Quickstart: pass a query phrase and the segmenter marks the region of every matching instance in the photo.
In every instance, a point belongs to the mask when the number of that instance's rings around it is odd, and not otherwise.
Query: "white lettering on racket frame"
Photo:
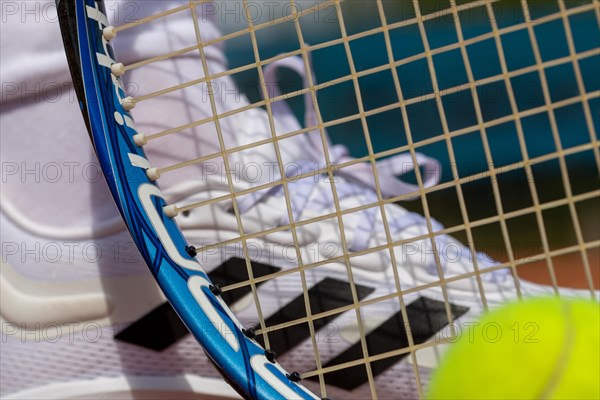
[[[186,259],[181,255],[163,222],[163,217],[156,208],[151,197],[157,197],[164,200],[164,195],[156,185],[149,183],[142,183],[137,190],[138,197],[145,212],[150,221],[159,240],[170,258],[181,267],[186,269],[204,272],[196,260]],[[203,288],[210,287],[210,282],[202,276],[194,275],[187,280],[188,288],[199,306],[210,321],[233,351],[238,353],[240,349],[240,344],[235,333],[232,332],[208,297]],[[251,357],[250,364],[255,373],[267,382],[271,388],[285,398],[290,399],[301,399],[302,397],[287,384],[278,378],[267,365],[272,365],[282,374],[287,373],[277,364],[272,364],[264,354],[258,354]],[[96,7],[86,6],[86,14],[88,18],[98,23],[98,28],[101,32],[108,24],[108,19],[100,10],[96,1]],[[110,69],[114,61],[109,55],[108,48],[109,44],[103,36],[102,41],[104,53],[96,53],[98,65]],[[132,132],[137,133],[133,120],[127,113],[122,114],[117,110],[113,115],[115,122],[119,125],[125,124]],[[131,166],[147,170],[151,164],[144,156],[129,153],[128,157]],[[125,92],[120,79],[111,73],[111,78],[117,99],[122,103],[122,96]],[[239,327],[241,325],[221,298],[217,296],[217,300],[232,322]],[[295,386],[305,394],[313,398],[319,398],[300,385]]]
[[[163,223],[162,218],[153,204],[152,196],[164,198],[159,188],[153,184],[145,183],[138,188],[138,195],[144,209],[160,241],[173,261],[184,268],[203,271],[197,262],[183,258],[177,249]],[[201,276],[195,275],[188,279],[188,288],[198,304],[222,337],[236,353],[240,350],[240,345],[234,332],[229,329],[229,325],[222,319],[218,312],[212,304],[203,288],[210,286],[210,282]],[[296,392],[274,375],[267,365],[272,365],[284,375],[287,373],[277,364],[271,363],[264,354],[258,354],[251,357],[250,362],[252,369],[278,393],[288,399],[303,399]],[[128,154],[132,166],[145,169],[150,165],[148,160],[138,155]],[[234,324],[242,326],[220,297],[215,297]],[[299,385],[297,387],[313,398],[318,398]]]

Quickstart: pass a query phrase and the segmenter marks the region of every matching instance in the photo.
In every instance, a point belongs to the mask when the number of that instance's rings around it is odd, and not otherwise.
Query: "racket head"
[[[299,375],[295,373],[289,374],[253,339],[252,330],[245,330],[220,297],[218,290],[194,257],[172,215],[168,215],[167,205],[159,188],[148,169],[150,165],[141,146],[135,143],[140,139],[128,106],[122,82],[111,67],[117,64],[110,41],[112,34],[102,0],[57,0],[57,8],[65,47],[74,85],[85,121],[106,180],[120,212],[142,256],[168,300],[219,371],[235,390],[246,399],[311,399],[318,398],[297,382]]]
[[[123,88],[109,67],[115,61],[110,44],[103,37],[106,24],[100,23],[96,3],[89,1],[83,10],[78,10],[79,5],[72,4],[61,12],[65,37],[65,43],[71,54],[72,73],[84,113],[111,190],[141,252],[163,290],[187,326],[204,346],[209,357],[226,379],[244,396],[250,398],[273,398],[289,389],[297,391],[282,397],[310,396],[274,364],[267,364],[264,358],[258,358],[258,368],[252,362],[253,357],[264,357],[264,349],[245,336],[238,321],[231,315],[228,308],[212,290],[209,278],[186,250],[188,244],[173,219],[169,217],[165,202],[161,197],[141,146],[136,145],[136,139],[143,141],[134,127]],[[242,343],[248,353],[235,360],[223,351],[234,343]],[[261,380],[260,366],[270,366],[276,378]],[[216,325],[207,310],[213,310],[220,319]],[[514,268],[524,262],[512,260],[506,265]],[[526,115],[515,111],[514,119],[524,119]],[[97,54],[108,57],[108,64],[101,62]],[[505,225],[502,214],[492,218]],[[470,178],[465,177],[456,183],[457,188]],[[427,231],[433,237],[435,228],[427,227]],[[456,134],[456,138],[470,131],[465,130]],[[210,332],[202,332],[204,326],[210,326]],[[326,83],[313,90],[321,90],[327,87]],[[415,148],[425,147],[424,143],[416,143]],[[494,167],[493,174],[500,174],[501,170]],[[316,126],[318,122],[310,122],[305,126]],[[527,166],[513,166],[523,171]],[[370,361],[365,359],[362,364],[369,366]],[[83,44],[78,41],[77,37],[84,37]],[[418,18],[412,24],[422,24]],[[311,70],[309,61],[304,68]],[[550,256],[547,252],[543,257],[550,260]],[[451,9],[446,9],[446,15],[450,15]],[[478,132],[474,125],[468,128]],[[460,202],[466,202],[461,193]],[[414,355],[412,344],[409,352]],[[62,0],[62,4],[74,3]],[[484,173],[492,174],[491,168]],[[197,286],[190,287],[192,280]],[[480,286],[481,296],[485,290]],[[374,159],[382,156],[373,154]],[[440,269],[439,278],[444,275]],[[193,292],[199,286],[202,290]],[[418,104],[422,100],[412,100]],[[473,175],[474,181],[480,178]],[[418,366],[415,373],[418,378]],[[414,364],[418,363],[415,355]]]

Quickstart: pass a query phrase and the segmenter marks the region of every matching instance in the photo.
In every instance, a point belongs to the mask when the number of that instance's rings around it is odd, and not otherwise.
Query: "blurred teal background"
[[[477,124],[473,102],[460,48],[435,55],[433,59],[440,91],[464,85],[464,90],[442,97],[449,130],[453,131]],[[408,144],[400,111],[396,110],[369,117],[368,122],[375,153]],[[358,113],[358,107],[352,82],[346,82],[318,92],[323,120],[328,121]],[[408,111],[413,140],[417,142],[440,135],[443,131],[436,102],[428,99],[409,106]],[[363,104],[367,110],[398,102],[391,71],[385,71],[359,79]],[[298,49],[299,45],[294,25],[290,22],[259,31],[257,35],[261,60]],[[533,25],[543,61],[548,62],[570,55],[563,23],[561,19]],[[514,123],[508,123],[487,129],[495,165],[500,166],[513,163],[522,159]],[[341,37],[338,18],[332,6],[301,19],[305,42],[314,45]],[[555,110],[563,149],[590,141],[581,104]],[[349,42],[356,69],[360,71],[387,64],[388,58],[383,34],[375,34]],[[350,75],[350,70],[343,43],[312,53],[318,83]],[[410,100],[433,92],[427,60],[423,58],[398,67],[398,72],[405,99]],[[547,113],[542,113],[522,120],[530,158],[556,151]],[[523,28],[501,36],[509,72],[536,65],[527,30]],[[495,40],[491,38],[466,47],[476,81],[501,74]],[[348,35],[382,26],[374,2],[349,0],[342,9]],[[506,86],[503,81],[477,87],[484,122],[511,115]],[[519,110],[523,111],[545,105],[539,72],[534,71],[511,79],[511,83]],[[568,62],[545,70],[553,103],[579,95],[573,64]],[[454,150],[459,164],[474,173],[488,169],[479,132],[455,139]],[[591,11],[569,18],[577,53],[597,48],[600,38],[597,16]],[[425,52],[417,24],[390,31],[395,60],[400,61]],[[333,141],[347,145],[354,156],[365,156],[367,151],[360,120],[327,129]],[[430,47],[434,49],[457,43],[458,39],[452,14],[426,22],[425,26]],[[465,40],[491,32],[491,25],[484,6],[460,14]],[[494,14],[500,29],[525,22],[519,2],[505,1],[494,5]],[[248,36],[227,42],[230,67],[246,65],[254,61],[254,53]],[[578,62],[587,92],[600,90],[600,55],[595,55]],[[414,18],[413,2],[399,1],[385,1],[384,6],[389,24]],[[235,76],[241,88],[254,102],[259,100],[257,71],[253,70]],[[533,1],[529,5],[533,20],[558,11],[558,3],[554,1]],[[420,150],[437,158],[446,166],[449,162],[445,142],[440,142]],[[568,162],[575,167],[586,166],[593,169],[595,163],[591,153],[574,156]],[[427,1],[422,14],[447,9],[449,1]],[[301,82],[292,74],[280,78],[290,90],[301,88]],[[600,101],[596,98],[590,102],[598,137]],[[290,102],[302,113],[302,100],[295,99]],[[590,2],[570,1],[569,6]],[[310,6],[315,2],[300,2],[301,6]],[[450,178],[450,170],[446,169],[445,180]]]
[[[557,0],[528,1],[536,39],[543,62],[552,64],[544,70],[552,103],[580,96],[572,61],[551,63],[570,55],[563,18],[546,21],[545,17],[560,11]],[[418,142],[439,136],[444,132],[435,100],[418,99],[433,92],[427,59],[418,57],[397,68],[401,86],[406,100],[415,100],[407,109],[413,140]],[[440,91],[458,87],[458,92],[441,97],[450,132],[477,125],[474,103],[460,49],[456,48],[434,55],[433,60]],[[491,5],[498,28],[520,27],[500,36],[509,72],[536,66],[534,54],[520,1],[500,1]],[[367,117],[370,136],[376,153],[408,144],[401,112],[397,109]],[[452,138],[459,176],[466,177],[489,169],[480,130]],[[591,141],[581,102],[574,100],[573,104],[554,109],[561,145],[565,150]],[[514,121],[508,121],[486,129],[494,165],[500,168],[523,160]],[[549,113],[544,111],[521,118],[528,155],[533,158],[555,153],[557,149],[551,127]],[[359,113],[353,83],[349,81],[318,91],[318,99],[324,122]],[[574,195],[599,189],[598,166],[591,149],[564,157],[570,184]],[[340,21],[334,7],[327,7],[317,13],[302,17],[300,21],[305,42],[314,45],[341,38]],[[264,59],[300,48],[294,23],[290,22],[259,30],[257,36],[260,58]],[[391,71],[387,70],[358,79],[366,111],[398,102]],[[524,168],[498,175],[503,211],[508,212],[532,206],[532,198]],[[537,193],[541,204],[567,197],[558,159],[554,157],[532,167]],[[480,179],[462,185],[470,221],[498,215],[491,179]],[[477,85],[477,91],[484,122],[512,116],[508,90],[503,80]],[[498,76],[502,73],[495,39],[491,37],[466,46],[475,81]],[[383,33],[377,33],[349,42],[357,72],[389,63]],[[350,0],[342,4],[343,19],[348,35],[379,28],[382,23],[374,1]],[[349,75],[350,69],[342,43],[312,53],[317,82],[321,83]],[[568,17],[577,54],[597,50],[600,40],[598,15],[591,9]],[[519,112],[543,107],[545,103],[539,70],[533,69],[510,80]],[[570,212],[566,206],[547,211],[544,216],[549,243],[552,249],[576,244]],[[418,24],[409,24],[389,31],[395,60],[400,61],[423,54],[425,50]],[[534,214],[507,220],[514,248],[530,248],[525,253],[538,254],[541,250],[541,240]],[[427,195],[433,215],[447,226],[463,224],[455,188]],[[368,154],[360,119],[327,128],[333,143],[344,143],[357,158]],[[424,25],[431,50],[459,42],[453,16],[447,15],[426,21]],[[465,40],[493,32],[486,7],[477,7],[459,14]],[[600,239],[600,204],[594,199],[576,204],[587,241]],[[230,68],[252,64],[255,58],[249,34],[227,42]],[[597,51],[578,62],[587,93],[600,91],[600,56]],[[388,25],[412,19],[416,16],[412,1],[383,1]],[[444,167],[443,181],[452,180],[447,144],[444,139],[417,150],[438,159]],[[260,101],[258,72],[254,69],[234,76],[241,90],[253,101]],[[476,229],[474,234],[481,243],[499,243],[498,258],[506,258],[498,223]],[[600,137],[600,98],[588,100],[594,125],[592,136]],[[426,15],[448,9],[450,1],[421,1],[421,14]],[[300,79],[292,73],[282,73],[279,79],[290,92],[302,88]],[[301,119],[303,112],[303,100],[296,97],[289,102]],[[407,208],[422,212],[420,201],[401,204]],[[589,1],[565,1],[567,8],[593,3]],[[225,27],[232,31],[245,28],[243,20]],[[265,22],[270,16],[266,12],[255,19],[255,23]],[[272,7],[271,16],[286,9],[282,1],[281,8]],[[316,2],[299,2],[300,10],[310,6]],[[461,232],[456,235],[467,240]],[[460,5],[469,1],[456,1]]]

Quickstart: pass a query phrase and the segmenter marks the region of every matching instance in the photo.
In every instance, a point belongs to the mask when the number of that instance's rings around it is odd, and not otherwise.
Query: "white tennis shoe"
[[[228,176],[222,158],[196,165],[173,178],[169,173],[160,178],[170,203],[180,205],[204,202],[204,206],[177,215],[178,222],[213,281],[225,285],[240,284],[222,295],[247,328],[268,328],[269,343],[282,365],[303,372],[316,370],[315,355],[328,367],[363,359],[363,339],[370,356],[387,355],[369,365],[380,398],[415,398],[422,392],[444,346],[432,346],[456,334],[464,334],[482,310],[520,297],[555,293],[555,288],[522,280],[511,268],[473,250],[452,237],[439,222],[408,211],[388,198],[418,197],[419,187],[401,180],[418,162],[423,189],[439,183],[440,164],[421,154],[398,154],[376,163],[354,162],[343,146],[330,144],[325,131],[312,131],[280,141],[280,161],[271,145],[244,149],[246,145],[273,138],[267,112],[255,108],[221,119],[225,147],[241,149],[228,155],[231,164],[240,168]],[[237,395],[226,385],[168,305],[133,245],[102,181],[83,176],[53,185],[24,180],[4,183],[1,220],[2,252],[0,315],[2,319],[1,384],[3,398],[25,399],[108,398],[231,398]],[[66,127],[64,120],[80,121],[78,108],[65,97],[47,113],[48,104],[9,105],[3,116],[3,160],[18,160],[18,149],[27,148],[31,160],[44,159],[47,165],[55,159],[90,166],[94,159],[81,121]],[[134,112],[142,127],[157,132],[163,127],[142,125],[145,115],[163,115],[166,123],[211,117],[209,94],[200,86],[139,105]],[[172,143],[176,152],[164,152],[160,141],[148,146],[149,158],[161,167],[219,152],[216,127],[207,125],[183,133]],[[332,398],[362,399],[372,396],[364,363],[353,368],[324,375]],[[195,79],[197,59],[185,58],[176,61],[182,76],[173,77],[157,64],[148,71],[158,88],[169,86],[169,79],[187,81]],[[284,101],[272,104],[276,136],[285,135],[303,128]],[[308,81],[301,59],[285,59],[268,66],[264,74],[275,96],[280,93],[276,73],[281,68],[292,69]],[[287,186],[273,186],[236,198],[245,239],[243,243],[230,192],[230,182],[239,193],[286,176]],[[219,114],[249,105],[238,92],[235,102],[220,101],[216,104]],[[216,48],[209,54],[211,73],[225,69],[222,51]],[[318,115],[307,94],[304,126],[317,126]],[[66,148],[56,145],[67,140],[44,140],[42,133],[59,132],[72,139]],[[230,77],[215,80],[222,93],[237,93]],[[561,295],[587,297],[591,292],[558,287]],[[254,299],[249,287],[248,264],[252,267],[258,298]],[[40,140],[25,144],[23,130],[40,136]],[[307,379],[303,383],[318,393],[318,380]],[[60,42],[57,26],[45,32]],[[58,63],[57,74],[66,73],[66,63]],[[265,326],[257,325],[259,311],[265,317]],[[313,173],[333,166],[334,174]],[[398,338],[404,342],[406,351],[398,351]],[[252,166],[258,166],[259,175],[249,174]],[[126,78],[135,85],[136,71]],[[36,121],[23,118],[40,112]],[[155,43],[147,38],[134,43]],[[356,301],[361,303],[357,322]],[[378,185],[371,179],[376,170]]]

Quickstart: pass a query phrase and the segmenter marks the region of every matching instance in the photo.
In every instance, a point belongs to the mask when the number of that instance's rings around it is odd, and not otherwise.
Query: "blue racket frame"
[[[143,149],[134,143],[133,137],[137,134],[132,117],[122,104],[125,93],[119,78],[112,74],[110,65],[115,59],[111,44],[104,38],[103,31],[108,25],[103,1],[85,0],[56,0],[64,43],[78,99],[104,175],[121,214],[140,252],[162,290],[186,326],[202,346],[210,359],[236,391],[247,399],[318,399],[277,364],[267,359],[264,349],[254,340],[245,335],[241,325],[218,295],[213,293],[210,279],[196,260],[186,253],[187,243],[173,218],[166,215],[162,208],[166,205],[158,186],[147,177],[146,170],[148,164]]]

